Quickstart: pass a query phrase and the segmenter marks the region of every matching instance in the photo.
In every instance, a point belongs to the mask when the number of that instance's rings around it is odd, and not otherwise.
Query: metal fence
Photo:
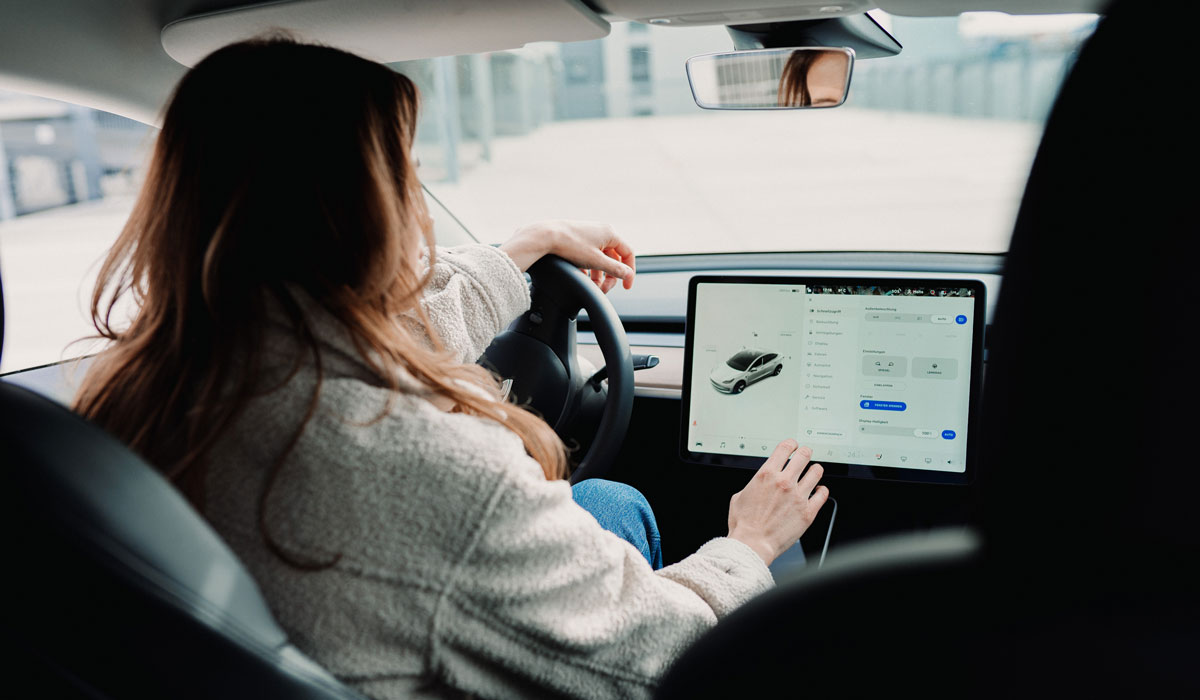
[[[1063,78],[1074,59],[1075,50],[1064,48],[1042,49],[1026,44],[1019,44],[1005,50],[939,60],[909,61],[898,59],[858,61],[855,66],[850,96],[847,104],[860,108],[943,114],[974,118],[1042,121],[1048,113]]]
[[[10,93],[0,93],[0,220],[41,210],[103,197],[115,189],[125,189],[124,180],[142,166],[153,131],[146,125],[118,116],[82,107]]]

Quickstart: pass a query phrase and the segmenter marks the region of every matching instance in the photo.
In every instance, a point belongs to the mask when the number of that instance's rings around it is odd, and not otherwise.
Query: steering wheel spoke
[[[591,280],[571,264],[554,256],[546,256],[528,269],[532,281],[530,309],[491,341],[479,363],[512,382],[512,396],[542,416],[567,444],[587,445],[586,451],[570,478],[573,483],[607,474],[620,447],[632,412],[634,368],[627,339],[616,310]],[[585,309],[605,361],[607,391],[599,382],[590,385],[578,362],[576,324],[580,309]]]

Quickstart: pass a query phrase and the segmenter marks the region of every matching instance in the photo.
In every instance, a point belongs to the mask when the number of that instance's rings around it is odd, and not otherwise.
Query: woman
[[[841,104],[845,99],[850,66],[848,53],[840,49],[801,49],[792,52],[783,68],[777,92],[777,105],[781,107],[833,107]]]
[[[544,421],[501,399],[497,380],[469,361],[530,302],[521,271],[544,254],[556,253],[589,270],[603,288],[632,281],[633,252],[605,226],[561,222],[527,227],[498,249],[480,245],[437,250],[410,152],[416,124],[417,92],[409,80],[382,66],[334,49],[263,39],[215,51],[185,76],[170,101],[141,196],[99,279],[93,299],[93,319],[112,344],[90,371],[75,403],[79,411],[117,435],[172,478],[246,563],[293,642],[342,679],[374,697],[442,696],[461,691],[488,697],[549,693],[579,696],[645,696],[673,657],[717,618],[772,583],[766,564],[799,537],[827,496],[816,465],[800,479],[809,453],[786,441],[730,507],[730,537],[715,539],[686,560],[656,572],[633,545],[608,532],[573,501],[564,475],[564,447]],[[131,294],[137,311],[127,331],[112,328],[113,302]]]

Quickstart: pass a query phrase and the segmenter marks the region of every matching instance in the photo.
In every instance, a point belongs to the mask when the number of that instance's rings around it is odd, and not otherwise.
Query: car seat
[[[1111,697],[1197,696],[1200,678],[1193,668],[1200,646],[1196,556],[1200,537],[1200,474],[1188,441],[1196,427],[1192,404],[1199,395],[1190,349],[1196,231],[1193,188],[1198,134],[1189,91],[1190,14],[1182,3],[1129,2],[1114,5],[1081,51],[1048,120],[1016,222],[994,320],[985,380],[981,462],[974,484],[978,513],[970,528],[882,539],[831,556],[825,567],[784,583],[725,618],[678,660],[659,686],[658,698],[759,697]]]
[[[0,647],[10,691],[37,697],[278,698],[340,699],[360,698],[296,649],[273,618],[254,581],[225,544],[164,478],[108,434],[65,408],[24,388],[0,381],[0,491],[4,557],[0,610]],[[3,294],[0,286],[0,350],[3,342]]]

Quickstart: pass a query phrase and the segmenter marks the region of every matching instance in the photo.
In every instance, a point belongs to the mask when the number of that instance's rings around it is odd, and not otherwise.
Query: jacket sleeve
[[[575,504],[566,481],[546,482],[537,463],[525,456],[519,470],[510,463],[449,586],[434,626],[435,665],[453,686],[472,692],[520,697],[537,687],[540,694],[587,698],[649,697],[665,669],[697,637],[740,604],[774,584],[764,561],[745,544],[726,538],[713,539],[683,561],[655,572],[634,546],[602,528],[590,514]],[[513,446],[502,443],[517,437],[505,431],[507,438],[496,441],[495,450],[511,459]]]
[[[494,337],[514,319],[529,308],[530,298],[524,276],[506,253],[494,247],[482,244],[470,244],[451,248],[437,248],[433,272],[422,296],[422,303],[432,330],[460,362],[474,362]],[[404,319],[416,333],[429,335],[415,316],[409,315]]]

